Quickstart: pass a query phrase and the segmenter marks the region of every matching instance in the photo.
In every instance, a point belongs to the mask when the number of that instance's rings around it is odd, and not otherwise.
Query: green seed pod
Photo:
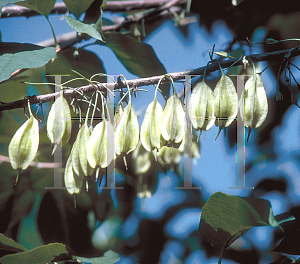
[[[248,79],[245,85],[245,89],[242,93],[240,100],[240,116],[244,123],[245,127],[256,128],[260,127],[265,120],[268,112],[268,105],[267,98],[265,90],[263,86],[262,80],[259,74],[256,74],[256,76],[253,76]]]
[[[80,193],[83,182],[83,178],[78,176],[74,171],[72,165],[72,151],[67,161],[64,174],[64,178],[65,186],[67,187],[67,191],[71,194],[78,194]]]
[[[72,149],[72,165],[74,170],[77,175],[81,175],[83,173],[84,176],[89,176],[93,173],[93,169],[88,162],[87,157],[87,146],[88,140],[90,136],[90,131],[88,127],[86,121],[79,130],[78,133],[77,137]]]
[[[129,100],[129,102],[124,111],[116,127],[115,132],[115,153],[116,155],[127,154],[133,151],[136,147],[138,143],[139,139],[139,126],[136,114],[133,106],[131,102],[131,100]]]
[[[214,91],[214,114],[216,118],[215,125],[219,127],[219,131],[216,139],[220,132],[224,127],[228,127],[233,121],[236,118],[238,110],[238,98],[236,90],[232,80],[228,77],[222,72],[222,77],[218,82]]]
[[[110,164],[114,157],[114,129],[112,123],[104,119],[102,122],[96,125],[88,141],[88,145],[89,147],[87,153],[87,158],[89,163],[92,168],[98,167],[105,168]]]
[[[47,135],[51,142],[54,146],[52,154],[54,153],[58,144],[62,143],[64,144],[68,142],[70,138],[72,126],[71,123],[71,115],[69,105],[67,101],[63,96],[63,91],[61,91],[60,96],[55,101],[52,106],[48,116],[47,125]]]
[[[171,146],[175,143],[180,143],[182,140],[184,136],[186,127],[185,113],[182,106],[182,103],[178,97],[176,93],[175,93],[169,97],[166,104],[165,108],[162,114],[161,125],[161,133],[163,137],[167,142],[171,144]]]
[[[133,151],[132,156],[133,163],[133,167],[135,174],[139,175],[143,175],[147,173],[151,167],[151,166],[153,159],[153,154],[145,149],[142,144],[140,140],[135,150]]]
[[[8,150],[10,162],[13,169],[24,170],[28,167],[35,157],[38,149],[39,141],[39,126],[38,122],[31,113],[30,105],[28,101],[28,106],[30,114],[30,118],[17,130],[10,143]]]
[[[214,115],[214,96],[213,92],[209,86],[203,81],[196,84],[192,92],[188,107],[188,113],[192,124],[195,129],[200,131],[205,130],[209,130],[213,125],[215,120]]]
[[[163,146],[164,142],[164,140],[161,134],[161,118],[163,111],[161,106],[158,101],[157,103],[157,98],[155,95],[153,102],[150,103],[147,108],[141,128],[141,142],[143,146],[147,151],[151,151],[154,149],[158,150]]]
[[[249,140],[250,134],[253,127],[255,128],[260,127],[266,118],[268,111],[268,106],[267,97],[263,85],[262,80],[259,74],[255,74],[255,75],[249,78],[246,83],[245,88],[241,95],[240,102],[240,115],[245,127],[249,127],[249,133],[247,138],[247,142]]]

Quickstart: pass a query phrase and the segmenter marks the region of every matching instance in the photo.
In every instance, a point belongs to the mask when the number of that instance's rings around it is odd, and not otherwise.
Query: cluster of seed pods
[[[140,132],[136,113],[132,104],[129,86],[128,91],[129,101],[124,110],[121,104],[115,118],[114,126],[105,116],[103,95],[99,92],[102,98],[102,121],[94,127],[87,125],[87,117],[79,130],[66,164],[64,176],[65,184],[69,193],[74,194],[80,193],[84,179],[90,177],[95,171],[99,172],[100,168],[105,168],[119,156],[123,157],[126,167],[127,167],[125,155],[137,149],[134,154],[135,158],[143,152],[143,167],[135,166],[139,174],[144,174],[149,167],[150,153],[154,154],[155,159],[165,163],[178,163],[183,152],[187,122],[183,104],[177,95],[173,80],[169,75],[165,75],[158,83],[153,100],[147,108]],[[245,88],[238,104],[238,98],[234,84],[221,70],[222,75],[213,92],[205,82],[205,78],[194,87],[188,106],[188,115],[194,128],[199,131],[199,137],[202,130],[209,130],[214,124],[219,127],[219,132],[224,128],[229,126],[237,116],[239,103],[241,119],[249,129],[260,127],[266,118],[268,110],[267,98],[260,75],[255,73],[245,84]],[[30,117],[13,136],[9,146],[9,156],[12,167],[19,172],[26,169],[34,158],[37,152],[39,141],[39,131],[38,122],[32,114],[29,106]],[[60,95],[53,104],[49,113],[47,124],[47,135],[54,147],[52,155],[59,144],[65,144],[69,141],[71,133],[71,115],[69,105],[61,91]],[[173,90],[172,95],[168,98],[164,110],[157,99],[157,91],[161,82],[165,77],[171,80]],[[106,108],[107,117],[109,116],[108,109]],[[172,151],[179,155],[172,155]]]

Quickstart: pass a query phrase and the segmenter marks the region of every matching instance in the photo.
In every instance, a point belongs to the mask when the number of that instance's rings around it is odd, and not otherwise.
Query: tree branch
[[[261,54],[257,54],[246,56],[247,59],[251,59],[254,63],[264,61],[279,61],[283,60],[286,54],[290,54],[289,58],[291,58],[300,55],[300,46],[295,48],[282,50]],[[146,86],[150,85],[157,84],[163,76],[153,76],[152,77],[128,80],[129,87],[135,87]],[[203,75],[205,68],[205,66],[187,71],[171,73],[169,74],[175,81],[178,80],[184,79],[186,75]],[[27,99],[23,99],[8,103],[0,102],[0,111],[8,110],[27,107]],[[53,101],[55,97],[59,95],[59,92],[55,93],[37,96],[36,98],[30,98],[30,103],[33,104],[43,103]],[[235,66],[243,65],[241,58],[237,59],[231,59],[219,61],[222,69],[227,68],[236,62]],[[126,87],[118,82],[114,83],[105,83],[101,85],[95,85],[100,90],[106,90],[102,87],[105,86],[107,89],[114,90]],[[89,93],[94,91],[95,89],[91,84],[86,86],[79,87],[75,89],[83,93]],[[218,63],[214,60],[207,68],[207,73],[219,70]],[[71,89],[66,89],[64,95],[67,97],[74,97],[78,95],[78,93]],[[164,81],[169,83],[169,80]]]
[[[161,6],[171,1],[169,0],[139,0],[137,1],[107,1],[107,5],[105,7],[105,11],[114,12],[126,12],[132,10],[143,9],[156,8]],[[2,13],[1,18],[18,17],[22,16],[29,17],[40,15],[40,14],[28,8],[16,5],[12,6],[7,6],[2,9]],[[54,7],[50,14],[65,14],[68,10],[64,3],[57,3]],[[178,0],[179,4],[183,4],[187,2],[187,0]]]

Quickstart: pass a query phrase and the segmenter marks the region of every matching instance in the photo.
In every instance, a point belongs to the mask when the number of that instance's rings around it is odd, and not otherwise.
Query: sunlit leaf
[[[17,264],[22,263],[39,264],[43,264],[51,262],[63,261],[68,260],[73,260],[77,259],[73,256],[74,252],[68,247],[60,243],[54,243],[42,246],[41,246],[29,251],[12,254],[7,255],[0,258],[0,264]]]
[[[80,21],[67,16],[64,16],[69,25],[76,31],[80,33],[85,33],[94,38],[100,40],[100,41],[105,42],[104,38],[102,34],[101,23],[102,25],[102,17],[99,17],[98,21],[96,23],[88,24],[84,23]]]
[[[6,251],[8,255],[8,252],[13,253],[15,253],[27,251],[27,249],[21,245],[17,243],[13,240],[7,237],[0,233],[0,250],[1,252]],[[1,254],[1,258],[3,255],[4,254]]]
[[[79,19],[80,15],[88,9],[91,4],[92,4],[94,0],[87,0],[83,1],[81,0],[64,0],[64,2],[66,5],[69,11],[78,19]]]
[[[269,201],[263,199],[248,197],[242,197],[225,194],[221,192],[217,192],[212,195],[203,207],[200,221],[199,230],[202,237],[215,247],[221,249],[228,246],[250,229],[250,228],[258,226],[265,226],[270,225],[274,227],[280,226],[279,225],[274,217],[272,209]]]
[[[24,1],[16,3],[15,4],[26,7],[35,11],[45,16],[46,18],[50,13],[51,11],[54,7],[56,0],[28,0]]]
[[[46,48],[39,46],[31,44],[12,43],[8,43],[0,42],[0,82],[10,78],[11,74],[17,70],[24,68],[37,68],[42,66],[46,64],[51,59],[56,57],[56,50],[52,47],[46,47]]]

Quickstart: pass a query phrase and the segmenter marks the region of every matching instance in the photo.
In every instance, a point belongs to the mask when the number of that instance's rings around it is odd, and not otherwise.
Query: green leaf
[[[16,2],[22,2],[19,0],[0,0],[0,18],[1,16],[2,8],[6,5],[15,3]],[[23,1],[25,0],[21,0]],[[1,42],[1,38],[0,40]]]
[[[67,16],[63,16],[65,17],[68,24],[76,31],[80,33],[85,33],[94,38],[99,40],[103,42],[105,42],[104,38],[102,34],[102,16],[101,14],[97,22],[95,23],[90,24],[86,24],[80,21]]]
[[[65,50],[59,53],[58,54],[57,59],[46,64],[46,68],[45,72],[50,75],[61,74],[71,74],[70,78],[76,78],[79,76],[71,71],[71,69],[75,70],[83,75],[89,79],[92,75],[96,73],[105,73],[105,71],[102,62],[95,53],[86,50],[80,49],[76,50],[76,49],[72,47]],[[90,84],[85,80],[78,80],[70,82],[67,86],[76,87],[84,86]],[[106,82],[106,77],[96,77],[92,79],[102,82]],[[62,82],[67,81],[69,77],[62,77]],[[46,77],[50,82],[54,82],[52,77]],[[73,55],[78,50],[78,56]]]
[[[46,64],[51,59],[56,57],[56,50],[52,47],[46,47],[46,48],[39,46],[31,44],[11,43],[0,43],[0,82],[10,78],[11,74],[17,70],[24,68],[37,68],[42,66]]]
[[[103,257],[93,258],[91,258],[77,257],[77,260],[79,260],[82,262],[87,262],[93,264],[112,264],[118,262],[120,259],[119,254],[113,251],[109,250],[110,251],[105,252]]]
[[[265,226],[270,225],[274,227],[279,226],[274,217],[270,202],[264,199],[234,196],[225,194],[221,192],[217,192],[211,196],[207,202],[203,207],[201,217],[199,228],[200,233],[204,239],[208,241],[211,245],[220,249],[225,248],[231,244],[251,228],[258,226]]]
[[[7,254],[16,253],[27,251],[27,249],[14,241],[11,239],[5,236],[1,233],[0,234],[0,255],[1,257]],[[3,253],[5,252],[6,254]]]
[[[84,0],[86,1],[78,0],[64,0],[64,2],[66,5],[69,11],[74,14],[74,15],[78,20],[80,16],[80,15],[88,9],[91,4],[92,4],[94,0]]]
[[[113,50],[117,57],[126,68],[131,73],[143,78],[152,76],[163,75],[166,73],[166,70],[161,62],[160,62],[151,46],[142,42],[138,41],[133,37],[118,33],[105,34],[106,40],[106,45]],[[167,98],[169,95],[169,84],[165,84],[160,86],[160,88],[163,92],[163,93]]]
[[[26,7],[35,11],[46,17],[50,14],[51,11],[54,7],[56,0],[27,0],[25,1],[24,1],[16,3],[15,4]]]
[[[7,255],[1,258],[0,259],[0,264],[17,264],[21,263],[40,264],[69,260],[75,260],[74,253],[69,247],[60,243],[52,243],[47,245],[41,246],[29,251],[23,252]]]

